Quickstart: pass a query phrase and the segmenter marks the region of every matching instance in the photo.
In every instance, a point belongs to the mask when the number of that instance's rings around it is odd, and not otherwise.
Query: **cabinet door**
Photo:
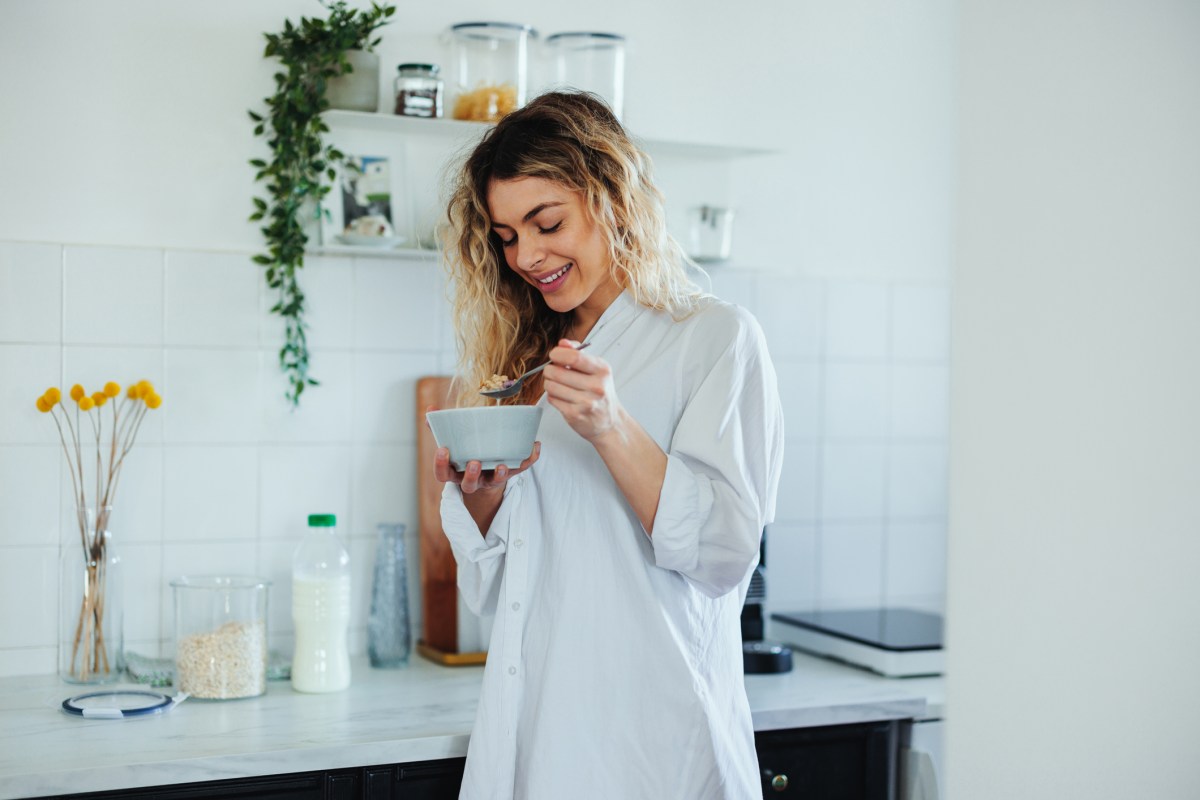
[[[406,763],[398,767],[398,784],[395,796],[396,800],[457,800],[463,777],[466,759],[458,758],[435,761]]]
[[[756,739],[764,798],[820,798],[824,800],[895,800],[897,793],[899,721],[756,733]]]
[[[162,800],[208,800],[219,797],[247,800],[325,800],[325,775],[320,772],[194,783],[69,795],[75,800]]]

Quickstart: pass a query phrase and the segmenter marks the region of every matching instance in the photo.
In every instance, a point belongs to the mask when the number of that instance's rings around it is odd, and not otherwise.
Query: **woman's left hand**
[[[563,339],[548,353],[551,363],[543,372],[543,386],[550,404],[561,412],[569,426],[586,440],[592,441],[618,428],[623,414],[615,389],[610,366],[602,359],[576,349],[580,343],[569,339]]]

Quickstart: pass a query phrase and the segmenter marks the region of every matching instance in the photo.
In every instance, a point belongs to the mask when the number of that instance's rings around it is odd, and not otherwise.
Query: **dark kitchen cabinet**
[[[456,800],[461,783],[466,759],[456,758],[442,760],[289,774],[68,795],[71,800],[207,800],[211,798],[240,798],[246,800]]]
[[[824,800],[896,800],[899,784],[898,769],[901,738],[906,721],[895,721],[759,732],[755,735],[764,798],[820,798]]]
[[[760,732],[755,734],[764,798],[819,798],[823,800],[897,800],[900,743],[906,721],[896,721]],[[462,780],[465,758],[342,769],[70,795],[71,800],[197,800],[208,798],[243,798],[247,800],[456,800]]]

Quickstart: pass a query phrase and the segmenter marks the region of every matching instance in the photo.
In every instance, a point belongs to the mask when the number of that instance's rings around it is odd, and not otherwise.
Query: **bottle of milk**
[[[348,633],[351,598],[349,556],[336,535],[336,516],[331,514],[313,514],[308,517],[308,530],[293,556],[292,587],[292,613],[295,630],[295,643],[291,671],[292,686],[297,691],[314,693],[339,691],[348,687],[351,678],[348,648]]]

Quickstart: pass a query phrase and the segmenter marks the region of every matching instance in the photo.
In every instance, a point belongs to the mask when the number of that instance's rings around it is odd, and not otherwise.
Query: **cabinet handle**
[[[789,780],[786,774],[776,774],[771,770],[763,770],[764,778],[769,779],[771,789],[776,792],[782,792],[786,790],[789,784]]]

